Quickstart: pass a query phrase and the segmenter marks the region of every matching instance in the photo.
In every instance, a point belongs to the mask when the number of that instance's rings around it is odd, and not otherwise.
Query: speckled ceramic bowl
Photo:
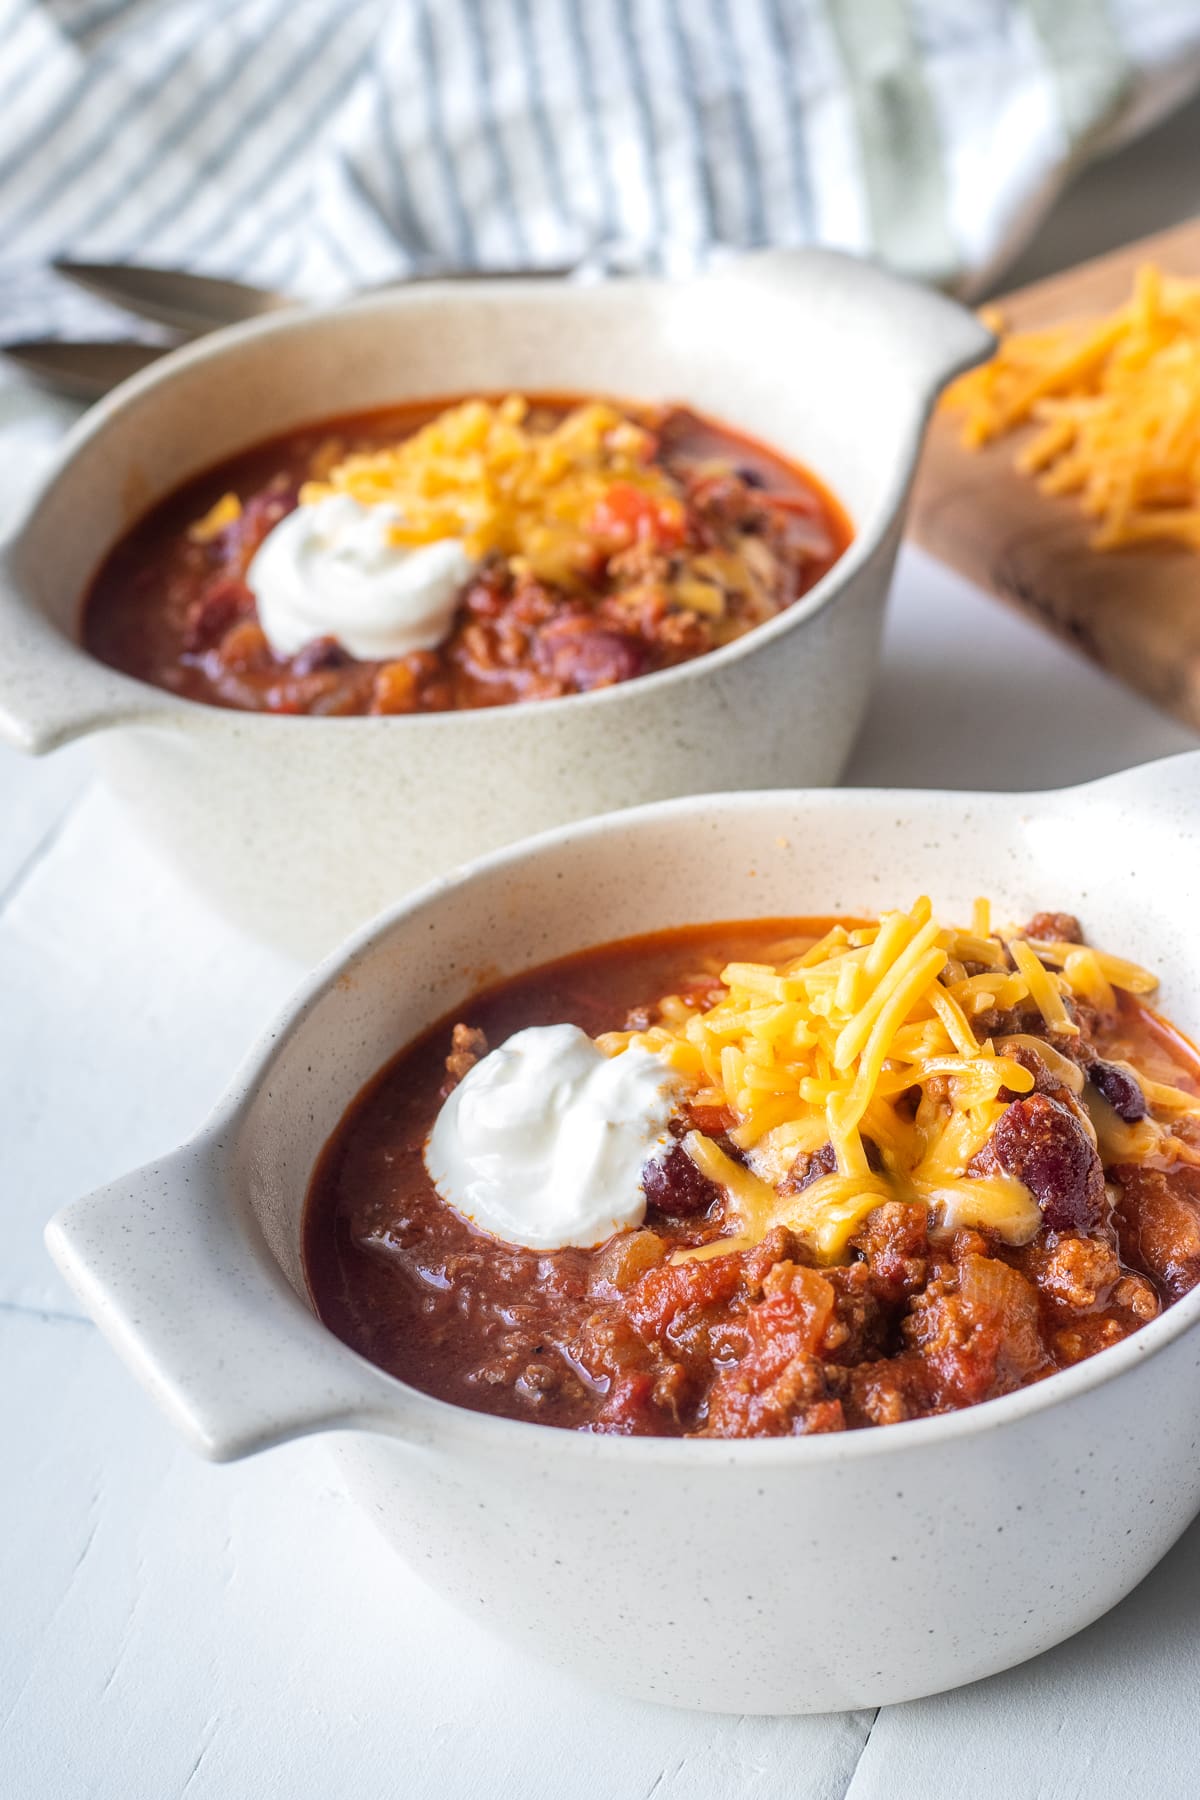
[[[950,302],[842,256],[798,251],[747,257],[695,282],[499,283],[394,291],[324,311],[289,313],[235,328],[173,354],[93,410],[73,432],[0,569],[0,734],[34,752],[92,733],[102,767],[155,839],[216,901],[254,930],[307,956],[321,952],[384,904],[466,858],[564,820],[684,792],[836,780],[858,727],[874,670],[884,601],[925,418],[945,379],[985,354],[992,340],[969,314]],[[612,392],[638,399],[680,399],[759,436],[815,469],[848,508],[857,535],[846,555],[801,603],[739,642],[700,660],[605,692],[484,711],[381,719],[292,719],[226,711],[174,697],[95,662],[76,643],[82,593],[104,553],[147,507],[186,478],[266,437],[330,415],[410,399],[507,388]]]
[[[547,834],[428,888],[371,927],[315,975],[251,1057],[206,1129],[176,1154],[64,1210],[47,1234],[53,1257],[120,1353],[190,1442],[210,1457],[235,1457],[303,1434],[328,1432],[348,1489],[411,1564],[476,1620],[530,1651],[626,1693],[692,1707],[743,1712],[818,1711],[895,1702],[973,1680],[1021,1661],[1094,1621],[1149,1571],[1200,1508],[1200,1289],[1119,1346],[1025,1391],[954,1415],[837,1436],[733,1443],[588,1436],[472,1413],[418,1393],[362,1360],[313,1317],[300,1258],[300,1212],[316,1157],[352,1098],[388,1057],[479,985],[481,959],[505,975],[592,943],[702,919],[876,911],[926,891],[961,918],[977,892],[991,893],[1003,916],[1024,917],[1041,905],[1078,909],[1098,941],[1164,972],[1164,1006],[1182,1027],[1200,1036],[1200,956],[1192,905],[1200,884],[1200,755],[1189,755],[1076,790],[1040,795],[778,792],[679,800]]]

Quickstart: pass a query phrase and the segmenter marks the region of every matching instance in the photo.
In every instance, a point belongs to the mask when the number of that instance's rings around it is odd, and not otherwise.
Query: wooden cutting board
[[[1032,478],[1017,473],[1012,461],[1026,434],[1017,432],[974,453],[960,446],[961,415],[938,412],[932,422],[919,471],[909,526],[910,535],[927,550],[1053,632],[1194,729],[1200,731],[1200,552],[1155,545],[1097,553],[1087,543],[1093,526],[1070,498],[1043,496]],[[1110,310],[1127,299],[1137,266],[1153,260],[1168,273],[1200,278],[1200,219],[1012,293],[999,302],[1008,326],[1023,330]]]

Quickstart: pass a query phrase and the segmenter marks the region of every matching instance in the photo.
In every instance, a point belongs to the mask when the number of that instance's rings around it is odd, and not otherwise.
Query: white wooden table
[[[331,1800],[460,1800],[494,1794],[528,1800],[769,1800],[1064,1800],[1193,1799],[1200,1790],[1200,1525],[1121,1608],[1070,1644],[1011,1674],[938,1699],[872,1713],[789,1720],[686,1715],[609,1699],[505,1650],[422,1588],[342,1497],[316,1444],[292,1446],[238,1466],[210,1468],[187,1455],[80,1314],[44,1255],[40,1229],[56,1205],[172,1145],[198,1123],[238,1057],[294,983],[297,967],[221,923],[135,837],[78,749],[37,764],[0,751],[0,1436],[0,1795],[5,1800]],[[848,778],[856,784],[1030,788],[1083,779],[1194,745],[1190,736],[917,553],[907,552],[896,583],[881,679]],[[10,498],[58,432],[66,411],[11,388],[0,390],[0,491]],[[853,1546],[830,1546],[845,1559],[852,1590]]]

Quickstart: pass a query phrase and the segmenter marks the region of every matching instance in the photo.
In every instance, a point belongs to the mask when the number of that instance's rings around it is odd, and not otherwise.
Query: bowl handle
[[[194,1449],[214,1460],[230,1460],[312,1432],[351,1427],[379,1430],[419,1445],[432,1441],[437,1403],[397,1382],[344,1346],[320,1323],[274,1261],[252,1216],[239,1214],[221,1142],[206,1136],[164,1160],[143,1167],[59,1211],[46,1227],[46,1244],[59,1270],[124,1362]]]
[[[45,616],[19,572],[19,539],[0,555],[0,741],[31,754],[42,754],[88,734],[120,724],[158,719],[182,702],[148,688],[91,657]]]
[[[927,408],[954,377],[986,359],[996,348],[996,338],[970,309],[936,290],[896,274],[867,259],[820,247],[766,249],[718,266],[711,279],[738,279],[751,275],[758,289],[768,280],[785,296],[794,290],[816,298],[822,314],[837,318],[840,331],[855,333],[864,344],[883,344],[898,369],[911,376],[918,401]]]

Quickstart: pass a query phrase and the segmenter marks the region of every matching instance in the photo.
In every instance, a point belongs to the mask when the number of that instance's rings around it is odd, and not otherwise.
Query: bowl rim
[[[425,283],[384,289],[321,304],[297,306],[245,320],[179,346],[125,381],[85,413],[66,434],[53,461],[21,511],[0,557],[0,586],[5,577],[76,667],[87,667],[103,711],[111,710],[114,723],[136,718],[140,722],[213,725],[233,714],[242,730],[290,730],[310,715],[279,715],[223,706],[179,695],[101,661],[81,641],[86,601],[100,568],[130,526],[107,543],[73,601],[73,622],[68,630],[49,619],[17,568],[43,505],[71,465],[102,441],[114,423],[189,372],[244,350],[310,334],[333,319],[429,312],[454,305],[512,309],[531,299],[561,307],[595,300],[618,305],[707,283],[726,283],[772,267],[811,272],[836,269],[867,292],[874,289],[880,305],[897,293],[960,326],[959,342],[944,354],[939,374],[914,367],[912,414],[888,451],[889,473],[865,527],[834,488],[828,490],[851,526],[851,538],[833,565],[801,598],[730,643],[679,664],[585,693],[437,713],[319,719],[344,731],[383,729],[478,731],[480,717],[557,717],[561,708],[626,706],[724,670],[806,624],[833,606],[873,557],[884,549],[903,509],[927,416],[938,393],[954,375],[987,355],[991,335],[958,303],[845,252],[806,247],[742,253],[685,278],[638,277],[593,284],[558,278]],[[211,467],[255,446],[253,439]],[[722,413],[718,422],[742,429]]]
[[[398,1412],[420,1412],[454,1438],[466,1436],[497,1451],[516,1449],[562,1455],[637,1457],[697,1468],[706,1460],[799,1467],[940,1446],[1026,1421],[1102,1387],[1158,1355],[1200,1323],[1200,1285],[1115,1345],[1014,1392],[945,1413],[885,1426],[801,1437],[725,1439],[581,1432],[472,1410],[428,1394],[389,1373],[339,1338],[316,1311],[306,1273],[303,1296],[292,1294],[305,1309],[330,1355],[368,1372],[379,1402],[394,1394]],[[404,921],[467,885],[486,884],[508,869],[553,851],[566,839],[601,839],[643,822],[711,814],[714,807],[735,815],[795,804],[831,810],[860,803],[894,809],[898,802],[936,808],[989,807],[1000,813],[1024,810],[1032,793],[945,790],[784,788],[711,793],[653,802],[546,831],[495,851],[427,884],[365,924],[310,972],[246,1057],[208,1123],[183,1149],[195,1149],[208,1139],[237,1132],[269,1083],[272,1067],[311,1010]],[[1200,751],[1186,751],[1069,788],[1032,790],[1042,802],[1125,788],[1132,794],[1142,787],[1151,806],[1156,774],[1186,764],[1194,773],[1193,789],[1200,797]],[[218,1203],[229,1217],[246,1202],[236,1196]],[[272,1251],[261,1241],[254,1252],[278,1268]],[[322,1428],[369,1428],[350,1418]],[[311,1171],[299,1217],[301,1233],[311,1185]]]

